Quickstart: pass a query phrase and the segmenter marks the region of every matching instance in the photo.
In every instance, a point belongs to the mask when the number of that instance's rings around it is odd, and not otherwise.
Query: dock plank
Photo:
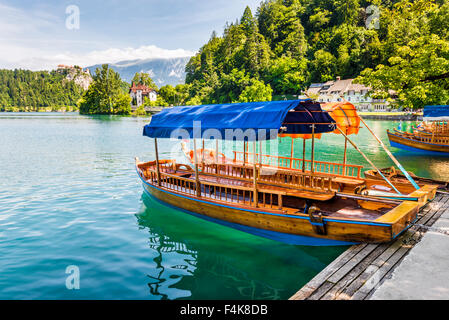
[[[344,252],[332,262],[324,269],[311,280],[300,290],[294,295],[289,300],[305,300],[322,284],[335,272],[342,266],[347,262],[351,260],[357,253],[367,246],[367,244],[360,244],[358,245],[354,245]]]
[[[368,299],[383,282],[390,277],[394,270],[402,261],[427,231],[427,227],[431,227],[449,208],[449,195],[438,193],[433,201],[428,203],[420,210],[417,220],[414,225],[395,240],[389,243],[379,244],[361,244],[352,246],[318,274],[289,299],[293,300],[361,300]]]

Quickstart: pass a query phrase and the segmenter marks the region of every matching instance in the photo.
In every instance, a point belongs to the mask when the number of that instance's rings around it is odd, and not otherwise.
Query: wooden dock
[[[414,225],[408,230],[391,243],[379,244],[361,244],[352,246],[331,263],[295,294],[289,300],[362,300],[369,299],[378,287],[387,279],[408,253],[420,240],[426,231],[430,230],[435,222],[449,206],[449,194],[437,193],[435,199],[422,208]]]

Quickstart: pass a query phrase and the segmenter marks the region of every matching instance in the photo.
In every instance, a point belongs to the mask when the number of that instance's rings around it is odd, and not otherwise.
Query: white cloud
[[[15,68],[21,68],[33,70],[46,70],[56,68],[58,64],[77,65],[84,67],[104,63],[113,63],[130,60],[147,59],[160,58],[165,59],[183,57],[189,57],[195,54],[193,52],[182,49],[178,49],[172,50],[160,48],[153,45],[143,46],[137,48],[126,48],[122,49],[116,48],[111,48],[106,50],[94,51],[84,54],[77,54],[68,52],[57,54],[34,56],[13,62]]]
[[[111,48],[103,50],[92,50],[97,42],[83,38],[81,33],[77,37],[69,37],[64,27],[64,15],[56,16],[42,10],[30,9],[25,10],[20,8],[11,7],[0,3],[0,68],[18,68],[34,70],[44,70],[55,69],[58,64],[77,65],[84,67],[97,64],[108,63],[115,63],[121,61],[142,59],[187,57],[192,56],[194,52],[182,49],[171,50],[160,48],[154,45],[146,45],[135,48],[131,47],[123,48]],[[121,46],[117,43],[110,46]]]

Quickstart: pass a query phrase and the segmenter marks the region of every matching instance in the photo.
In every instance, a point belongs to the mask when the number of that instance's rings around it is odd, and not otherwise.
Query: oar
[[[373,168],[379,173],[382,177],[397,193],[401,195],[401,191],[400,193],[395,186],[385,177],[382,173],[362,151],[353,143],[341,129],[337,126],[337,128],[342,135],[346,138],[348,142],[350,142],[353,147],[358,151]]]
[[[402,172],[408,180],[415,188],[417,190],[421,189],[420,188],[409,174],[403,167],[399,162],[388,149],[384,144],[371,129],[363,119],[363,118],[359,116],[359,117],[361,121],[375,138],[383,148],[388,155],[396,165]]]

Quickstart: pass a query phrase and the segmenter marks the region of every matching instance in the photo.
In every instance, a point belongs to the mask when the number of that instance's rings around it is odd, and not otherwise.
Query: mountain
[[[173,58],[165,59],[159,58],[139,60],[123,61],[115,63],[109,64],[109,67],[118,72],[123,80],[130,83],[136,72],[144,72],[149,73],[156,84],[160,87],[169,84],[174,85],[184,83],[185,79],[185,67],[190,58],[191,57],[183,57],[181,58]],[[92,73],[95,73],[95,69],[102,66],[100,64],[88,67]]]

